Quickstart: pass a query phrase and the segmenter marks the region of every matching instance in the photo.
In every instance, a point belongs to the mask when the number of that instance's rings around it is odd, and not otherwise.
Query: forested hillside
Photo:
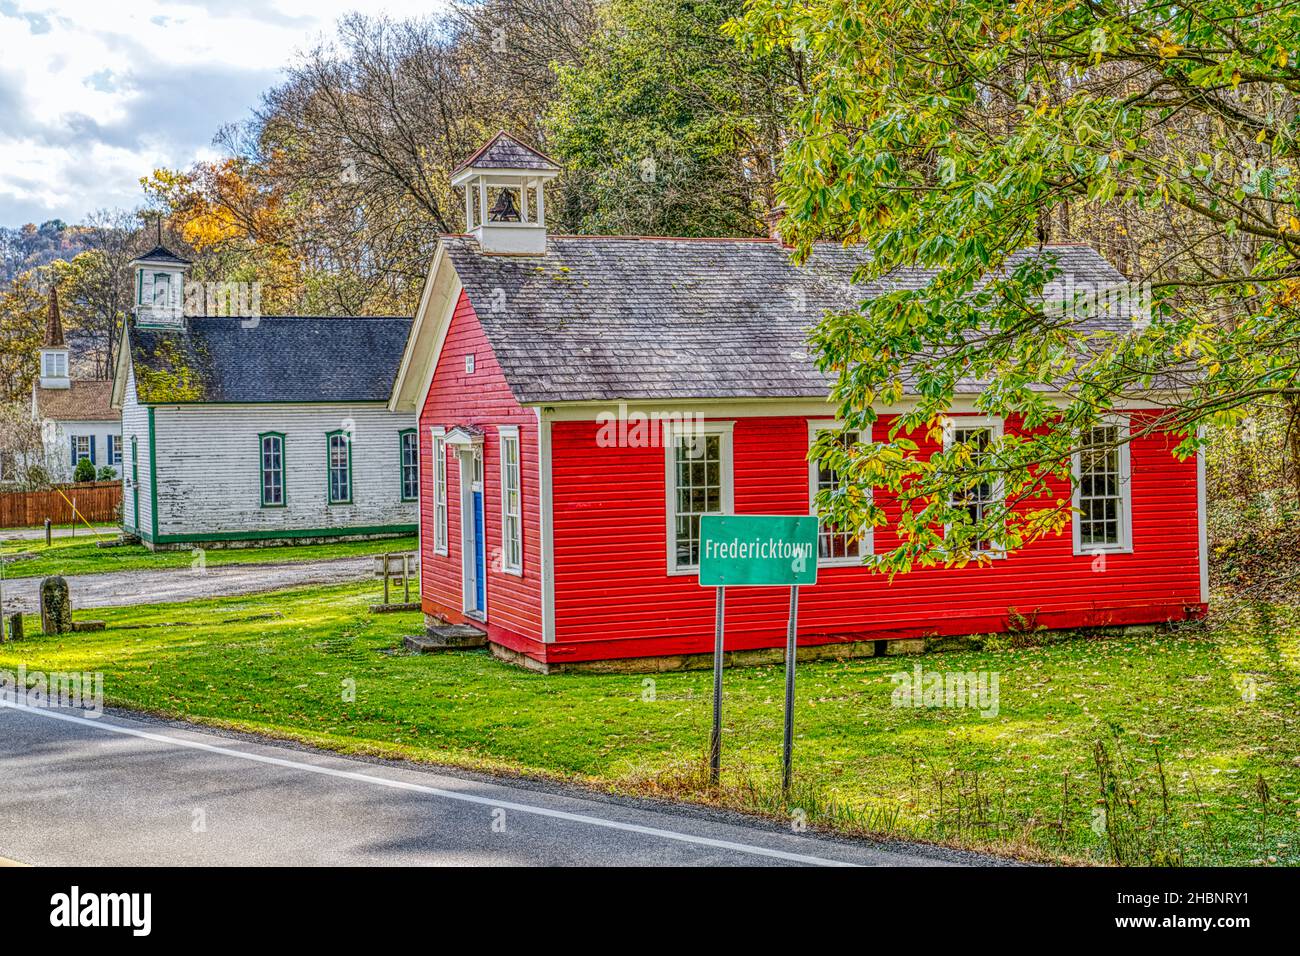
[[[49,264],[55,260],[69,258],[86,247],[85,231],[77,227],[71,227],[59,220],[52,220],[39,224],[27,224],[17,228],[0,226],[0,283],[7,284],[20,272]]]

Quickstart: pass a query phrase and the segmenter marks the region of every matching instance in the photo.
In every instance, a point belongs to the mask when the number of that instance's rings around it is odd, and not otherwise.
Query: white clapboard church
[[[246,545],[269,542],[309,543],[348,538],[373,538],[415,533],[418,522],[419,465],[415,415],[389,412],[387,404],[411,321],[400,317],[251,316],[215,317],[185,315],[184,292],[188,261],[160,246],[134,261],[135,315],[125,331],[115,364],[112,403],[122,414],[123,529],[154,549]]]

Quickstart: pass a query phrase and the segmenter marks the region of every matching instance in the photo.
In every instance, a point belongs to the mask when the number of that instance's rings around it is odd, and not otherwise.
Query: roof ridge
[[[550,239],[592,239],[635,241],[708,242],[733,242],[760,243],[789,248],[769,237],[763,236],[690,236],[597,234],[551,233]],[[1042,247],[1057,248],[1081,248],[1098,251],[1091,241],[1083,240],[1055,240],[1023,246],[1018,252]],[[832,245],[846,247],[864,247],[865,243],[846,243],[838,239],[813,239],[813,245]],[[441,233],[438,238],[449,239],[473,239],[473,235],[466,233]]]
[[[299,314],[271,315],[263,314],[256,317],[259,321],[270,319],[284,320],[288,319],[301,320],[325,320],[334,321],[357,320],[381,320],[412,321],[412,317],[408,315],[391,314],[387,315],[321,315]],[[200,315],[188,317],[192,319],[200,319],[204,320],[217,319],[236,321],[247,321],[250,317],[240,316]]]
[[[549,238],[558,239],[596,239],[640,241],[697,242],[728,242],[761,243],[779,247],[782,245],[768,237],[684,236],[586,234],[552,234]]]

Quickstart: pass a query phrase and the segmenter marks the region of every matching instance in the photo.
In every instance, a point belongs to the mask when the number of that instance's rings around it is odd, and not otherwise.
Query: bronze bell
[[[497,199],[489,211],[489,222],[519,222],[521,217],[513,196],[513,192],[508,189],[502,189],[499,194]]]

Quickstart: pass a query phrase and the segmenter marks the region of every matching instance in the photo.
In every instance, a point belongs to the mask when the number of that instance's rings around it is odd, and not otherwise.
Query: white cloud
[[[221,124],[242,119],[297,52],[332,30],[335,21],[358,6],[357,0],[188,0],[0,0],[0,225],[59,218],[75,222],[95,208],[138,205],[141,196],[137,180],[159,166],[184,166],[209,153],[210,139]],[[429,15],[445,5],[446,0],[383,0],[365,11],[397,18]]]

